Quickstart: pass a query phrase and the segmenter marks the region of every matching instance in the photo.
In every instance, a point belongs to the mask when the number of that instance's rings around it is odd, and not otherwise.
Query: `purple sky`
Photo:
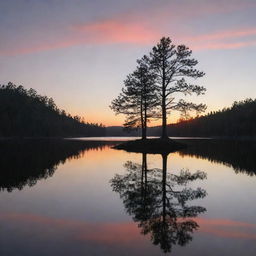
[[[248,97],[256,98],[256,87],[254,74],[256,69],[256,0],[158,0],[137,1],[105,0],[82,1],[74,0],[0,0],[0,83],[6,83],[10,81],[28,88],[32,87],[41,93],[53,98],[58,106],[73,114],[78,114],[85,117],[87,121],[101,122],[107,125],[123,124],[123,116],[116,116],[108,107],[112,99],[116,97],[120,91],[124,78],[136,67],[136,59],[149,52],[162,36],[168,36],[176,43],[184,43],[192,49],[199,62],[198,67],[206,72],[206,76],[198,82],[207,88],[207,95],[189,99],[206,103],[209,111],[231,105],[234,100],[241,100]],[[178,115],[174,113],[170,116],[169,121],[175,121]]]

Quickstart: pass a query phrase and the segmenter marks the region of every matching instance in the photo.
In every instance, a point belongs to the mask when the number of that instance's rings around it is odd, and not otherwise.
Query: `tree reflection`
[[[233,168],[236,173],[243,173],[252,176],[256,175],[256,159],[255,155],[256,149],[256,144],[254,140],[228,140],[206,139],[202,139],[198,140],[187,140],[186,143],[189,147],[179,150],[179,154],[182,156],[194,156],[198,158],[206,159],[213,162],[220,163]]]
[[[200,187],[193,189],[186,186],[191,182],[198,180],[202,180],[206,178],[206,174],[202,171],[198,171],[192,174],[189,170],[181,170],[179,174],[169,174],[167,171],[167,155],[162,155],[162,169],[147,169],[147,154],[142,154],[142,164],[137,164],[129,161],[125,164],[126,174],[122,175],[116,174],[111,181],[111,185],[114,191],[119,193],[121,198],[128,213],[133,216],[133,220],[138,223],[138,227],[141,227],[141,233],[145,235],[149,234],[153,243],[160,246],[164,252],[171,252],[173,245],[177,244],[183,246],[192,240],[192,234],[199,226],[193,218],[207,210],[204,207],[191,205],[187,202],[197,199],[206,197],[206,191]]]
[[[26,186],[32,186],[36,184],[39,179],[47,179],[53,175],[59,164],[64,163],[68,159],[81,157],[85,151],[90,150],[102,149],[108,143],[102,142],[88,142],[57,139],[53,140],[4,140],[0,141],[0,190],[6,190],[11,193],[15,189],[22,189]]]

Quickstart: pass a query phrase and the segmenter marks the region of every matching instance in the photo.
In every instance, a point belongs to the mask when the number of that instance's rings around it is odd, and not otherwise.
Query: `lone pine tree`
[[[157,112],[155,108],[158,103],[155,84],[155,75],[150,68],[150,63],[148,57],[144,55],[143,59],[137,60],[137,68],[133,73],[129,74],[124,82],[124,86],[122,89],[122,91],[117,98],[112,101],[110,107],[116,114],[122,114],[126,115],[126,119],[124,125],[127,129],[134,128],[141,128],[142,132],[142,139],[146,139],[147,125],[150,119],[157,116]]]
[[[150,54],[151,67],[156,77],[155,82],[155,86],[157,90],[157,95],[160,100],[159,105],[161,106],[162,124],[162,133],[161,138],[166,139],[168,138],[166,126],[167,126],[167,115],[170,110],[177,110],[186,115],[190,110],[194,110],[198,113],[203,111],[206,109],[206,105],[202,104],[196,104],[191,102],[187,102],[183,99],[178,98],[176,94],[189,95],[194,94],[198,95],[203,94],[206,90],[204,87],[188,83],[186,79],[191,78],[196,79],[204,76],[205,73],[194,68],[199,62],[193,58],[191,58],[192,52],[189,48],[184,45],[175,46],[169,37],[163,37],[158,44],[154,46]]]

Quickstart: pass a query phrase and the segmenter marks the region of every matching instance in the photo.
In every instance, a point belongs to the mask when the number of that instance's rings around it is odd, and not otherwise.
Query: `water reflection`
[[[174,255],[239,255],[254,256],[256,249],[256,229],[255,208],[252,202],[256,196],[256,178],[245,175],[237,175],[232,168],[214,163],[222,159],[224,164],[235,166],[248,170],[254,166],[251,152],[248,157],[246,147],[232,144],[225,146],[228,151],[221,150],[221,144],[216,142],[198,142],[182,152],[172,154],[167,157],[159,155],[147,155],[128,153],[110,148],[108,142],[95,142],[35,141],[31,140],[23,142],[0,142],[0,187],[4,191],[0,193],[1,208],[0,213],[0,255],[39,255],[150,255],[161,255],[169,250]],[[46,177],[50,177],[47,181],[39,182],[33,188],[23,187]],[[196,167],[207,172],[207,180],[204,174],[194,173]],[[207,189],[208,196],[198,190],[200,186]],[[113,192],[109,182],[111,178],[115,189],[118,193]],[[122,175],[114,176],[118,169]],[[179,172],[183,167],[189,167],[190,171],[185,169]],[[6,192],[18,188],[23,190]],[[211,161],[203,161],[199,158],[209,159]],[[243,156],[237,156],[239,150]],[[123,199],[119,201],[119,193]],[[158,166],[161,169],[151,169]],[[125,215],[124,208],[129,213]],[[252,151],[253,147],[248,146]],[[243,158],[246,163],[242,163]]]
[[[0,190],[11,192],[15,189],[21,190],[26,186],[32,186],[36,184],[39,179],[47,179],[53,175],[59,164],[64,164],[67,159],[75,158],[79,158],[83,155],[85,151],[96,149],[102,149],[108,144],[101,142],[87,142],[67,140],[2,140],[0,143],[0,170],[1,174],[0,179]]]
[[[127,172],[123,175],[116,174],[114,178],[110,181],[114,192],[118,192],[122,200],[126,210],[133,218],[144,235],[150,235],[151,242],[155,245],[159,245],[163,252],[171,252],[173,245],[177,244],[183,246],[192,240],[192,234],[199,226],[193,218],[206,211],[204,207],[189,204],[189,202],[206,196],[206,191],[200,187],[196,188],[191,188],[187,186],[190,182],[198,180],[204,180],[206,176],[205,172],[199,171],[192,174],[189,170],[181,169],[178,175],[167,172],[167,164],[168,154],[162,154],[162,169],[147,169],[147,155],[142,153],[142,164],[138,164],[130,161],[126,162],[124,166]]]
[[[228,166],[233,168],[236,173],[244,173],[250,176],[256,175],[256,159],[255,155],[256,149],[256,145],[255,141],[221,140],[192,140],[185,143],[188,143],[188,147],[179,151],[180,155],[185,155],[194,156],[200,158],[206,159],[212,162],[221,163]]]

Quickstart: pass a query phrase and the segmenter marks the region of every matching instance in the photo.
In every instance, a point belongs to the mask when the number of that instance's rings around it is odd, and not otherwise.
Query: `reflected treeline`
[[[67,159],[80,157],[88,150],[101,149],[108,144],[104,142],[90,142],[66,140],[49,140],[4,140],[0,141],[0,190],[6,190],[10,192],[15,189],[21,190],[25,185],[34,186],[38,180],[47,178],[53,175],[58,165],[65,162]]]
[[[195,156],[199,158],[207,159],[211,161],[224,164],[233,168],[237,174],[239,172],[245,173],[251,176],[256,175],[256,159],[255,155],[256,149],[256,141],[222,140],[192,140],[185,142],[190,145],[186,148],[179,151],[180,154],[183,155]]]
[[[123,175],[116,174],[111,181],[111,185],[114,191],[119,193],[120,197],[123,201],[126,211],[132,216],[134,221],[138,223],[138,227],[141,228],[141,233],[145,235],[150,235],[152,243],[159,246],[165,252],[171,252],[173,245],[177,244],[183,246],[192,240],[192,234],[199,226],[193,218],[207,210],[203,207],[189,204],[189,202],[206,196],[206,191],[200,187],[193,189],[187,186],[189,183],[197,180],[202,180],[206,178],[206,174],[202,171],[198,171],[192,174],[189,170],[182,169],[178,175],[167,173],[167,155],[162,155],[162,169],[147,169],[147,155],[143,153],[142,160],[142,164],[138,164],[129,161],[124,165],[127,172]]]

